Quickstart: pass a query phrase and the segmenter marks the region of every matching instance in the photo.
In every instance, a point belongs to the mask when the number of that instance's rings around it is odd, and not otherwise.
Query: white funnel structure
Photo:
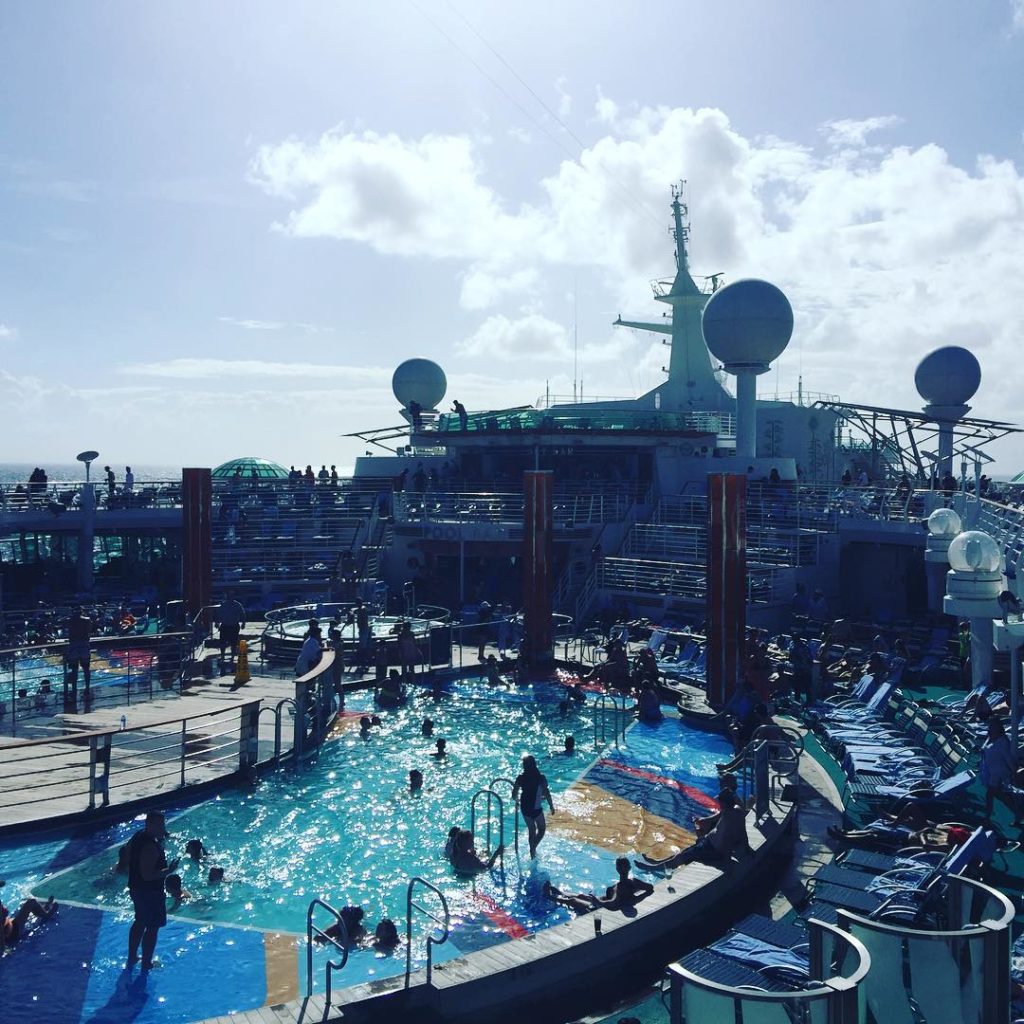
[[[751,459],[756,458],[756,376],[769,370],[771,362],[784,351],[792,335],[794,321],[792,307],[782,291],[767,281],[746,278],[729,285],[714,294],[703,311],[702,328],[707,347],[724,365],[726,371],[736,376],[736,457]]]
[[[968,350],[959,346],[945,346],[934,351],[922,359],[915,372],[915,387],[927,403],[923,411],[939,425],[938,461],[935,472],[940,476],[952,474],[953,426],[971,410],[967,403],[976,392],[981,382],[981,370],[977,358]]]

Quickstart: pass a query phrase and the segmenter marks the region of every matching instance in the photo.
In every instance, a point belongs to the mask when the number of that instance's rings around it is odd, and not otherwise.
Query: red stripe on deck
[[[491,898],[481,893],[473,894],[477,902],[482,905],[485,916],[505,934],[511,938],[518,939],[526,936],[530,933],[524,926],[510,915],[498,904]]]
[[[601,759],[598,764],[609,767],[627,774],[678,790],[699,804],[712,811],[716,811],[720,809],[717,801],[698,789],[673,779],[652,773],[609,759]]]

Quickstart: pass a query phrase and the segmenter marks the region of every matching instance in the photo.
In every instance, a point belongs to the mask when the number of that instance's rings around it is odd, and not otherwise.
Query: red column
[[[551,664],[553,657],[552,599],[553,595],[553,475],[551,471],[528,471],[524,473],[523,598],[524,629],[522,655],[530,667],[540,667]]]
[[[212,520],[212,497],[211,471],[207,468],[188,468],[183,470],[182,489],[183,513],[183,546],[182,589],[186,612],[189,622],[203,608],[211,604]]]
[[[706,668],[708,698],[713,705],[721,705],[728,701],[737,688],[741,676],[745,649],[746,576],[745,540],[746,536],[746,476],[737,474],[708,474],[707,610],[708,630],[708,654]]]

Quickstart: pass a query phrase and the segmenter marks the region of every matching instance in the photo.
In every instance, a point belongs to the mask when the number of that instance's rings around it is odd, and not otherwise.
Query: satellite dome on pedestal
[[[436,363],[430,360],[421,358],[414,358],[405,361],[398,366],[394,372],[392,380],[392,390],[397,399],[405,409],[415,400],[423,410],[434,410],[444,397],[447,389],[447,381],[443,369]]]
[[[726,286],[713,295],[703,311],[702,326],[705,341],[711,353],[723,362],[727,370],[735,368],[765,368],[784,351],[792,335],[794,320],[792,308],[784,293],[772,283],[757,279],[744,279]]]
[[[960,346],[945,346],[934,351],[923,358],[915,370],[915,385],[920,395],[928,404],[938,406],[958,406],[966,404],[977,391],[981,380],[981,369],[977,359],[969,350]]]

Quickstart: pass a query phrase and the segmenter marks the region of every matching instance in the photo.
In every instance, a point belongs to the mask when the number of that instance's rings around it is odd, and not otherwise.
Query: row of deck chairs
[[[834,863],[823,866],[809,881],[810,900],[801,910],[801,916],[835,924],[838,910],[844,909],[878,921],[919,927],[941,927],[946,884],[951,876],[978,877],[991,862],[996,853],[1005,848],[996,830],[979,825],[964,843],[946,853],[916,849],[906,849],[894,854],[854,849],[841,854]]]
[[[866,675],[847,699],[830,698],[818,704],[806,718],[826,748],[842,766],[848,779],[845,798],[868,807],[901,798],[936,804],[947,803],[968,787],[975,776],[969,767],[982,741],[972,727],[964,722],[963,706],[953,702],[927,707],[902,695],[888,679],[880,682]]]

